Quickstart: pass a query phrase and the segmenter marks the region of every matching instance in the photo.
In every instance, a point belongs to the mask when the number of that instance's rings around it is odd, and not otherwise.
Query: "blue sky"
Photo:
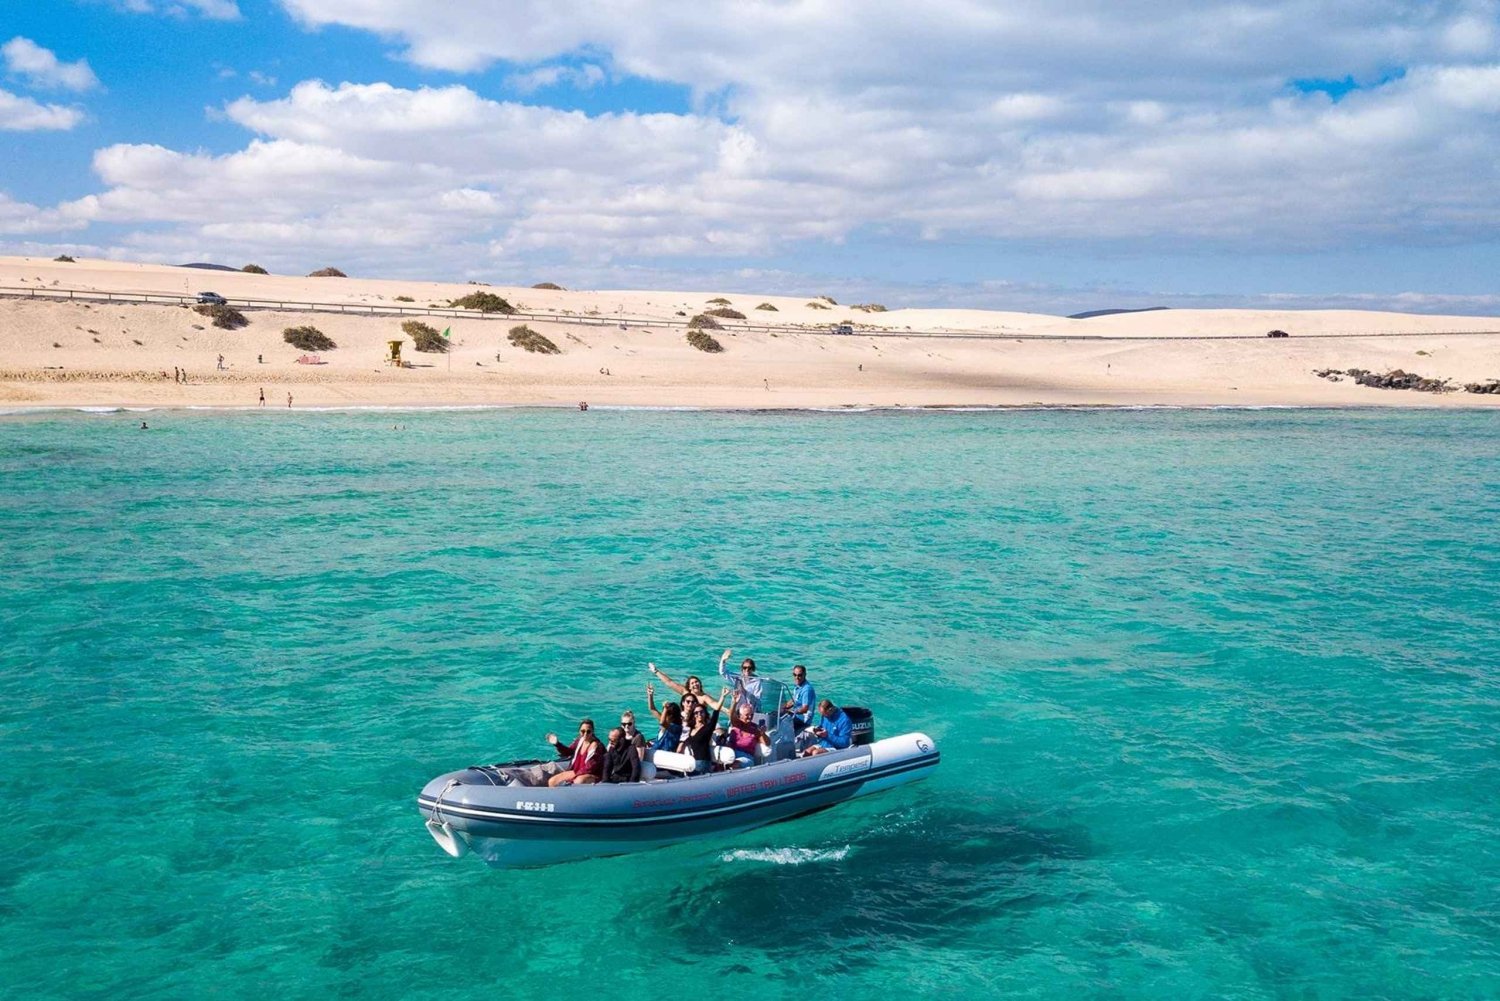
[[[670,287],[836,295],[901,304],[1073,311],[1121,304],[1343,306],[1500,314],[1495,282],[1500,192],[1500,25],[1494,0],[1440,4],[1344,3],[927,3],[702,0],[690,6],[622,0],[607,5],[520,0],[53,0],[7,6],[0,36],[0,253],[261,264],[291,274],[330,264],[364,275],[600,287]]]

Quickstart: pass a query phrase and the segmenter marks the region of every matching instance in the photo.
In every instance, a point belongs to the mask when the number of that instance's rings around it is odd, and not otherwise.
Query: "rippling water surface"
[[[1500,996],[1500,428],[1492,413],[1140,412],[812,415],[513,411],[480,413],[147,415],[26,416],[0,420],[0,807],[0,994],[19,997],[582,997],[608,993],[843,997],[1474,998]],[[704,673],[726,645],[780,674],[802,660],[824,694],[874,707],[882,733],[925,729],[945,751],[935,778],[785,826],[654,853],[518,873],[445,857],[424,832],[412,800],[427,777],[468,763],[540,753],[542,733],[643,703],[644,662]]]

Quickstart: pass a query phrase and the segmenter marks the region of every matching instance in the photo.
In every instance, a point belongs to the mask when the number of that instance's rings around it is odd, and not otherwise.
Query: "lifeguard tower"
[[[390,340],[388,343],[388,355],[386,359],[387,364],[398,368],[403,367],[401,353],[403,342],[402,340]]]

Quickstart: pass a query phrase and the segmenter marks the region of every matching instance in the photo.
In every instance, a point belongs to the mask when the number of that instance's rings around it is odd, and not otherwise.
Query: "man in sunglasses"
[[[818,704],[818,698],[813,685],[807,679],[805,665],[797,664],[792,669],[793,689],[790,700],[782,705],[782,711],[791,714],[794,733],[800,733],[811,724],[813,711]]]
[[[560,757],[571,759],[569,767],[548,779],[548,786],[555,787],[570,784],[589,784],[599,782],[602,776],[604,761],[604,747],[595,735],[594,723],[590,718],[581,719],[578,738],[570,745],[561,745],[555,733],[547,734],[546,739]]]
[[[602,771],[604,783],[632,783],[640,780],[641,760],[637,750],[627,742],[623,728],[616,728],[609,731],[607,747],[604,754]]]

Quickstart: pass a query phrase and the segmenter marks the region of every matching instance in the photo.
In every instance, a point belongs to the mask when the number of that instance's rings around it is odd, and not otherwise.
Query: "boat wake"
[[[719,857],[722,862],[763,862],[778,865],[798,865],[823,862],[842,861],[850,852],[850,845],[838,848],[820,849],[790,847],[763,849],[743,849],[726,852]]]

